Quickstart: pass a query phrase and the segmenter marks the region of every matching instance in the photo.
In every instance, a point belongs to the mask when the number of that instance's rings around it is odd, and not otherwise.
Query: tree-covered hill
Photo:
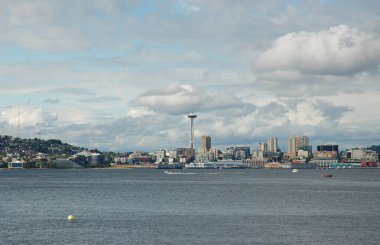
[[[365,148],[367,149],[375,151],[380,155],[380,145],[372,145],[372,146]]]
[[[72,155],[77,153],[83,150],[85,148],[69,145],[71,144],[63,143],[60,140],[54,139],[45,140],[36,138],[32,139],[28,139],[14,138],[10,136],[0,136],[0,155],[13,154],[19,154],[20,156],[27,155],[33,153],[42,153],[50,155]]]

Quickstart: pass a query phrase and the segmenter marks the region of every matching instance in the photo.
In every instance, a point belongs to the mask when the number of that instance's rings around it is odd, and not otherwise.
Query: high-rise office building
[[[277,137],[270,137],[268,140],[268,151],[271,152],[277,152],[278,146],[278,142]]]
[[[211,148],[211,137],[207,135],[203,135],[201,136],[200,145],[200,153],[204,153],[208,152]]]
[[[259,143],[258,146],[258,150],[262,151],[263,152],[267,152],[268,150],[268,144],[266,143]]]
[[[309,138],[306,136],[297,136],[295,137],[290,137],[288,140],[288,153],[297,153],[299,149],[300,150],[305,150],[310,151],[311,149],[309,143]]]

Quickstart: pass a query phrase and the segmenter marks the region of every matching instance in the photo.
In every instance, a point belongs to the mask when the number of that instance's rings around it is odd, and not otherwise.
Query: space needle
[[[193,124],[194,119],[198,116],[192,112],[188,115],[188,119],[189,117],[191,121],[190,136],[190,141],[189,148],[193,150],[194,148],[194,122]]]

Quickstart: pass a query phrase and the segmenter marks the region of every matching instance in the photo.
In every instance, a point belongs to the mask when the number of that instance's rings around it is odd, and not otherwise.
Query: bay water
[[[274,170],[256,169],[234,170],[174,170],[168,171],[157,169],[84,169],[80,170],[0,170],[0,244],[380,244],[380,169],[364,170],[360,169],[340,170],[300,170],[297,174],[285,169]],[[68,215],[75,215],[77,219],[73,221],[67,220]],[[333,178],[322,178],[322,174],[333,174]]]

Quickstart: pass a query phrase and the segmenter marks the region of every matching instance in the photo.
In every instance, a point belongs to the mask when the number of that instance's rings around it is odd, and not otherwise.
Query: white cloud
[[[152,111],[147,110],[139,108],[135,108],[137,109],[132,109],[128,112],[127,116],[134,118],[138,118],[143,117],[150,115],[154,115],[155,113]]]
[[[173,83],[163,89],[146,92],[142,95],[134,99],[130,103],[131,105],[149,108],[150,110],[172,114],[185,114],[193,111],[197,111],[226,110],[230,108],[235,108],[244,107],[245,104],[233,94],[223,93],[216,93],[214,94],[208,93],[199,88],[189,84],[185,84]]]
[[[44,125],[48,125],[54,123],[58,118],[57,114],[45,111],[41,108],[36,108],[29,106],[24,106],[19,108],[17,107],[9,107],[2,110],[0,116],[0,121],[7,122],[9,125],[16,126],[19,124],[23,127],[30,126],[40,125],[40,124]]]
[[[314,126],[318,125],[323,119],[323,115],[321,111],[315,109],[315,108],[312,103],[305,101],[301,101],[303,102],[298,103],[295,108],[290,110],[287,114],[290,120],[294,125],[307,126],[307,125]]]
[[[277,39],[272,46],[259,57],[256,64],[256,68],[267,71],[280,70],[293,70],[305,73],[328,75],[348,75],[372,69],[377,68],[380,62],[380,39],[360,30],[343,25],[332,27],[328,30],[317,32],[297,32],[289,33]]]

